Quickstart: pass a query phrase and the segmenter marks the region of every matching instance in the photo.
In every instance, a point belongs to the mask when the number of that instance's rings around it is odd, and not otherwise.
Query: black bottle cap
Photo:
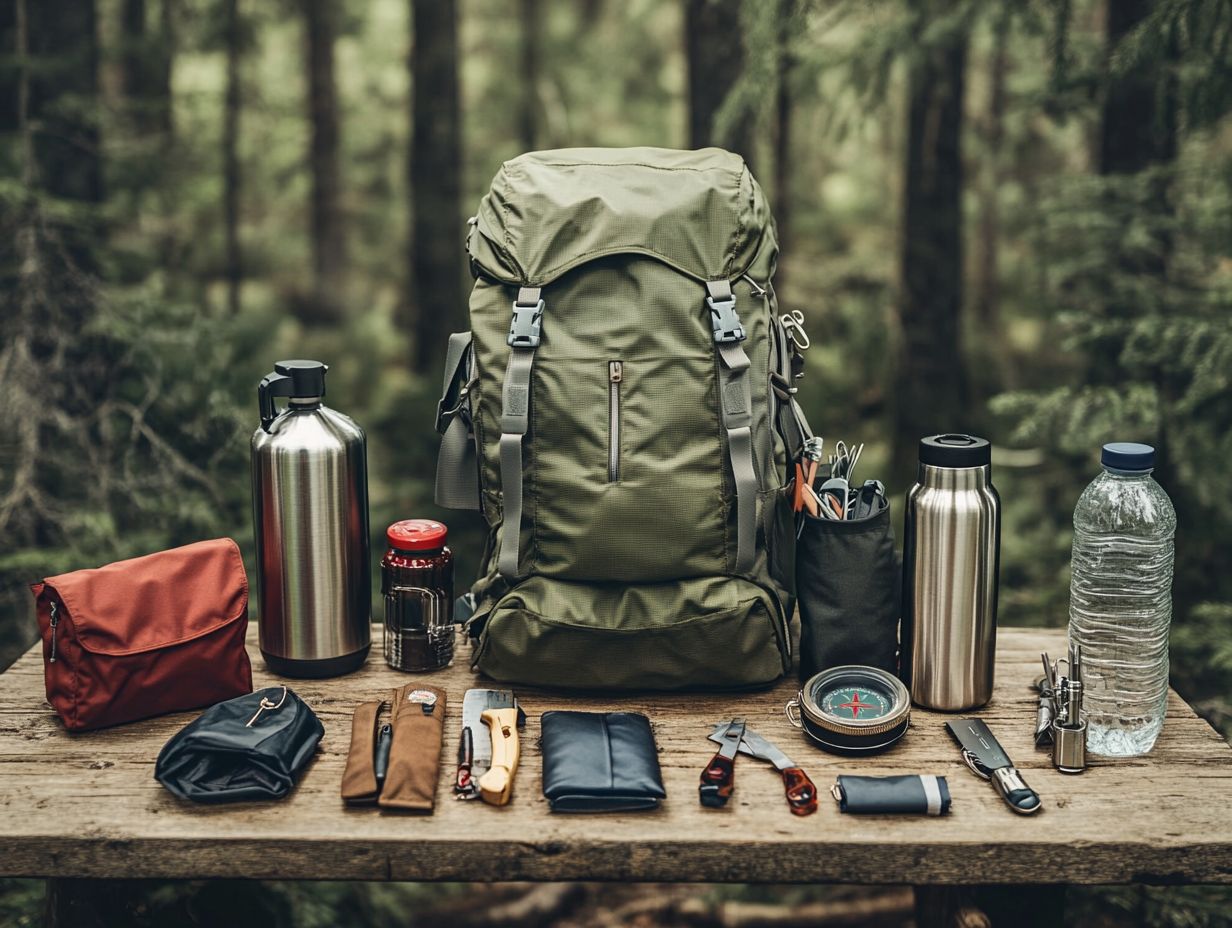
[[[945,433],[921,438],[919,446],[919,463],[937,467],[950,468],[967,468],[990,465],[991,461],[991,444],[985,439],[963,433]]]
[[[1103,466],[1125,472],[1145,472],[1154,469],[1155,448],[1147,444],[1124,442],[1104,444],[1101,454],[1101,462]]]
[[[325,375],[329,367],[322,362],[314,360],[283,360],[275,363],[274,371],[290,378],[290,392],[285,395],[295,398],[321,397],[325,395]]]

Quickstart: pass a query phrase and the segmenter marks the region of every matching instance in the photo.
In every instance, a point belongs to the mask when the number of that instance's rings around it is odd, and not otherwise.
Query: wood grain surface
[[[286,682],[319,714],[326,731],[319,753],[290,797],[280,802],[204,807],[176,800],[152,778],[157,751],[195,712],[169,716],[93,733],[68,735],[44,700],[41,654],[33,649],[0,677],[0,876],[413,880],[574,880],[818,882],[946,884],[1007,883],[1232,882],[1232,749],[1179,698],[1170,692],[1167,723],[1151,756],[1118,762],[1095,760],[1082,776],[1062,776],[1032,742],[1035,700],[1029,685],[1039,671],[1039,651],[1063,647],[1059,630],[1001,630],[995,699],[981,714],[1045,802],[1042,814],[1026,819],[1011,814],[990,786],[967,771],[943,726],[946,715],[916,710],[907,737],[888,753],[861,759],[836,758],[813,747],[785,719],[781,708],[796,688],[792,679],[761,693],[733,695],[641,695],[616,698],[557,694],[526,688],[517,693],[529,716],[512,803],[502,808],[453,800],[451,786],[463,691],[482,682],[468,669],[464,643],[453,668],[422,678],[449,691],[449,703],[436,812],[429,817],[344,808],[338,794],[354,707],[411,679],[386,667],[380,655],[380,628],[374,628],[373,655],[361,671],[338,680]],[[657,812],[604,815],[553,815],[541,794],[538,715],[557,708],[640,711],[651,717],[669,798]],[[820,812],[803,818],[790,815],[776,771],[743,756],[736,765],[736,794],[724,810],[703,809],[697,799],[698,774],[715,749],[705,736],[713,723],[740,714],[805,768],[823,793]],[[841,816],[827,791],[838,773],[947,775],[954,800],[946,818]],[[278,682],[260,662],[253,628],[249,639],[258,687]]]

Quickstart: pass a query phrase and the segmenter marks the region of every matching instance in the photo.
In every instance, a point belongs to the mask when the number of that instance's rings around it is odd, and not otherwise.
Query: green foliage
[[[1157,0],[1150,13],[1136,29],[1118,44],[1111,57],[1110,66],[1114,79],[1160,62],[1169,66],[1179,86],[1180,97],[1191,128],[1209,126],[1221,118],[1232,105],[1232,71],[1229,67],[1229,56],[1232,51],[1232,0]]]

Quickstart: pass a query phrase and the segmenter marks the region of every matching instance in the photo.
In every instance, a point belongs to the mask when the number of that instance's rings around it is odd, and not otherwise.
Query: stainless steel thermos
[[[991,699],[994,676],[1000,537],[1000,499],[991,482],[991,448],[987,440],[964,434],[940,434],[921,439],[917,480],[906,496],[904,557],[901,673],[915,703],[926,708],[957,711],[980,707]]]
[[[259,595],[259,640],[263,658],[274,673],[302,677],[327,677],[347,673],[362,665],[370,649],[371,587],[365,433],[348,417],[323,405],[327,366],[317,360],[288,360],[275,363],[275,370],[261,381],[258,390],[261,424],[251,441],[254,515]],[[276,406],[278,397],[288,400],[284,409]]]

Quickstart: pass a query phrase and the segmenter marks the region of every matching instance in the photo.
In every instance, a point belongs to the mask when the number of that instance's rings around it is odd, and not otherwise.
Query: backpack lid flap
[[[766,234],[773,234],[768,204],[740,156],[715,148],[687,151],[650,148],[568,149],[524,154],[504,164],[482,202],[467,246],[473,261],[485,274],[508,284],[542,286],[581,264],[610,254],[643,253],[701,281],[739,277],[753,260]]]

